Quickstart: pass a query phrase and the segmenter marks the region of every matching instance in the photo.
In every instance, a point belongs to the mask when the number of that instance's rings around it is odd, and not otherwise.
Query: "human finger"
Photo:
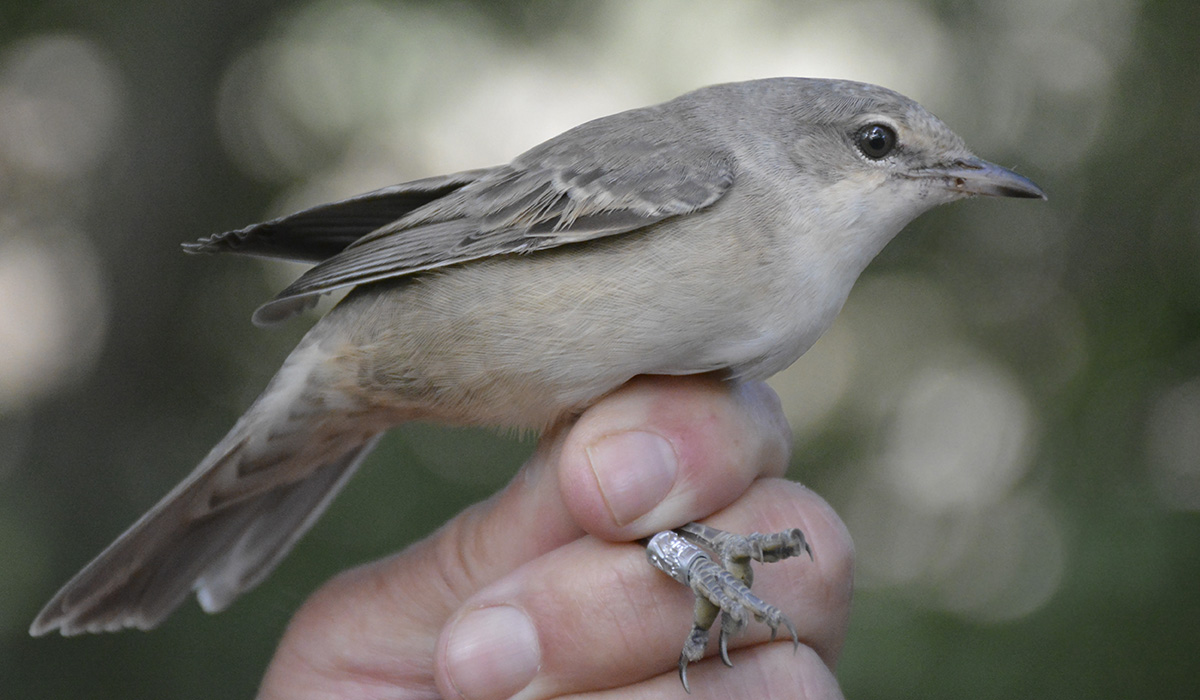
[[[693,597],[691,591],[649,567],[640,549],[587,537],[550,552],[472,597],[450,620],[439,639],[436,656],[438,687],[444,697],[480,700],[513,696],[526,700],[607,689],[640,682],[674,669],[691,621]],[[800,485],[776,479],[759,480],[739,501],[707,522],[734,532],[781,530],[799,526],[812,546],[813,555],[757,567],[755,591],[763,599],[780,607],[795,625],[799,638],[831,667],[836,661],[846,630],[852,581],[853,547],[842,523],[824,501]],[[729,643],[732,649],[768,642],[771,632],[763,625],[753,623]],[[791,651],[790,639],[781,642]]]
[[[708,375],[691,377],[641,377],[631,382],[582,415],[565,439],[558,462],[562,498],[574,522],[593,535],[613,541],[632,540],[706,516],[736,500],[754,480],[766,476],[781,476],[786,469],[791,445],[791,433],[775,393],[763,382],[730,382]]]

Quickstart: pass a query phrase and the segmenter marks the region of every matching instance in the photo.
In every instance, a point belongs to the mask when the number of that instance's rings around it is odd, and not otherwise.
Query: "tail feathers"
[[[282,458],[277,454],[270,456],[269,467],[257,471],[244,453],[245,439],[237,439],[242,421],[193,473],[63,587],[45,607],[29,629],[36,636],[58,629],[65,635],[118,630],[125,627],[153,629],[194,590],[204,610],[217,612],[267,576],[321,513],[377,442],[378,436],[360,437],[338,449],[324,449],[315,457],[300,449]],[[234,499],[219,498],[232,476],[247,471],[257,486]]]
[[[263,503],[256,507],[258,514],[223,557],[214,563],[196,583],[197,598],[204,610],[211,613],[225,609],[243,592],[250,590],[267,577],[315,522],[377,443],[380,435],[376,435],[338,459],[318,469],[312,476],[287,488],[270,492],[260,497]]]

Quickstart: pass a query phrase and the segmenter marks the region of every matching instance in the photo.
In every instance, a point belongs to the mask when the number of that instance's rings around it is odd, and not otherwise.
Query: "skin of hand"
[[[705,522],[732,531],[775,531],[799,525],[812,545],[813,554],[760,568],[754,590],[779,603],[798,628],[802,646],[794,653],[790,639],[769,643],[765,626],[753,625],[732,641],[733,670],[711,656],[691,667],[692,697],[841,698],[833,672],[848,626],[854,550],[848,533],[834,511],[814,493],[783,478],[792,439],[775,394],[762,382],[731,383],[704,376],[681,378],[640,377],[590,408],[573,424],[543,437],[535,454],[504,491],[468,509],[424,540],[393,556],[343,573],[316,592],[294,617],[265,676],[258,700],[337,698],[632,698],[683,697],[675,667],[693,599],[692,593],[646,565],[644,550],[626,541],[715,513]]]

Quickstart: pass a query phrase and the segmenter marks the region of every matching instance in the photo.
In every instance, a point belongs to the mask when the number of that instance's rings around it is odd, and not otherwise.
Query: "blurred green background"
[[[206,616],[191,602],[154,633],[31,640],[26,627],[54,590],[188,472],[260,390],[311,319],[268,332],[250,326],[249,313],[296,274],[298,268],[248,259],[184,256],[178,244],[308,205],[416,177],[500,162],[581,121],[720,81],[779,75],[844,77],[884,84],[916,98],[949,123],[982,157],[1019,169],[1051,193],[1048,204],[974,200],[918,219],[869,268],[835,327],[801,362],[775,380],[797,433],[793,474],[827,496],[845,517],[858,545],[858,592],[840,677],[851,698],[1198,698],[1200,683],[1200,8],[1194,0],[960,0],[892,2],[423,2],[200,0],[98,2],[6,0],[0,14],[0,698],[249,698],[289,616],[314,587],[339,570],[399,548],[505,483],[532,446],[483,433],[406,429],[395,432],[276,574],[221,616]]]

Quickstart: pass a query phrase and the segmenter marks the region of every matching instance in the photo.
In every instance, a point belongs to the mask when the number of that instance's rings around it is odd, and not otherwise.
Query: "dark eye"
[[[882,124],[870,124],[860,129],[855,136],[855,142],[862,154],[868,158],[874,160],[882,158],[892,152],[896,145],[897,137],[894,129]]]

